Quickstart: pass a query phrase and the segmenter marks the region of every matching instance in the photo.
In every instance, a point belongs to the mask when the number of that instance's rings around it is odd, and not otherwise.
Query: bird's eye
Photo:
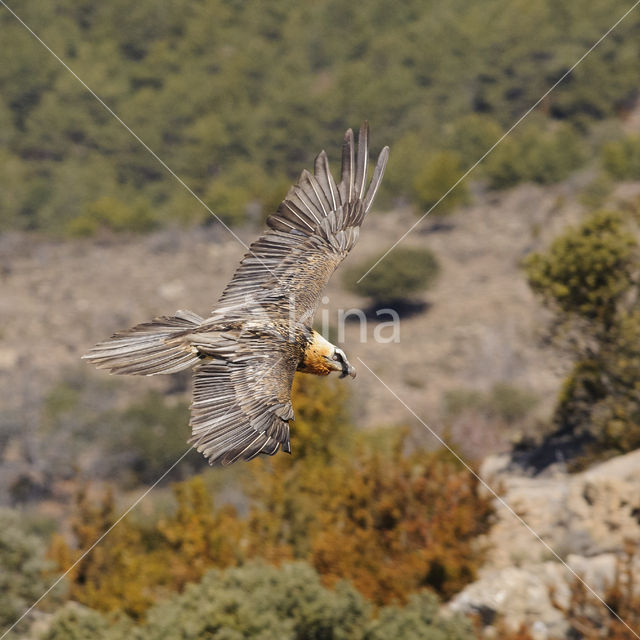
[[[344,362],[344,358],[343,353],[337,350],[334,352],[333,359],[341,363]]]

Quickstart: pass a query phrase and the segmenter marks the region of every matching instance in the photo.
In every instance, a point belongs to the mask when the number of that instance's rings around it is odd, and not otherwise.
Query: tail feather
[[[159,317],[148,323],[139,324],[130,329],[118,332],[109,339],[94,346],[83,358],[88,360],[100,368],[108,369],[112,373],[121,374],[148,375],[174,373],[195,364],[200,358],[197,352],[184,337],[190,332],[202,324],[203,318],[189,311],[178,311],[174,317]]]

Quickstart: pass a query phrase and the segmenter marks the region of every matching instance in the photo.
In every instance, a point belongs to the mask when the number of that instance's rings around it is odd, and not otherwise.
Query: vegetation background
[[[302,168],[324,147],[336,167],[343,131],[367,118],[372,126],[374,151],[390,143],[392,160],[357,254],[330,287],[326,312],[362,306],[368,326],[346,322],[346,350],[363,358],[417,413],[409,415],[362,367],[357,384],[300,377],[294,387],[293,455],[210,471],[193,452],[83,560],[73,563],[186,449],[189,375],[163,380],[112,380],[77,363],[85,348],[111,331],[188,304],[206,314],[243,252],[222,227],[5,8],[0,8],[0,401],[0,588],[0,627],[7,628],[69,567],[68,577],[7,637],[42,638],[312,638],[461,640],[492,632],[525,640],[536,632],[442,609],[490,564],[495,505],[481,489],[474,471],[498,453],[528,474],[573,472],[640,448],[640,339],[638,223],[640,188],[640,10],[634,11],[359,285],[355,281],[497,141],[632,4],[619,0],[582,0],[562,5],[545,0],[310,2],[237,0],[27,1],[11,8],[223,221],[249,242]],[[627,639],[629,632],[587,598],[565,613],[567,637]],[[401,342],[377,345],[372,339],[383,306],[401,313]],[[638,610],[633,589],[621,597],[618,583],[605,594],[623,616]],[[471,468],[428,436],[419,419],[434,427]],[[332,314],[327,330],[334,341],[340,330]]]

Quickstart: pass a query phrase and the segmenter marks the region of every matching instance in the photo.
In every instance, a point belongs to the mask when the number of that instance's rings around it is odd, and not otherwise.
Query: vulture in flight
[[[355,371],[343,352],[312,329],[313,318],[329,278],[358,240],[359,229],[379,187],[388,158],[388,146],[381,151],[368,187],[368,125],[365,121],[360,129],[356,156],[352,129],[346,132],[343,145],[340,183],[334,182],[324,150],[316,157],[313,175],[305,169],[276,212],[267,219],[267,231],[251,245],[209,318],[182,309],[171,317],[163,316],[118,333],[93,347],[83,358],[115,374],[151,375],[173,373],[192,366],[194,370],[193,401],[191,407],[191,443],[213,464],[226,465],[262,454],[274,455],[280,448],[291,453],[289,423],[294,417],[290,395],[295,371],[323,375],[335,371],[355,377]]]

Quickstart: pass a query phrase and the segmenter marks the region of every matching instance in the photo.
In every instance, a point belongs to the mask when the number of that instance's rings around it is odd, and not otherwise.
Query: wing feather
[[[330,209],[328,200],[322,191],[316,179],[312,174],[306,170],[303,171],[299,185],[304,196],[308,199],[314,210],[324,217],[328,215]]]
[[[324,192],[330,205],[331,210],[337,209],[339,200],[339,195],[335,181],[330,171],[327,155],[324,149],[317,157],[314,164],[314,168],[315,176]]]
[[[350,128],[345,134],[342,152],[341,180],[337,186],[330,170],[325,151],[319,154],[314,163],[314,174],[304,170],[297,184],[292,187],[274,215],[267,219],[268,229],[251,247],[219,300],[220,306],[213,312],[242,314],[243,309],[247,312],[262,309],[268,314],[276,313],[310,323],[317,307],[324,287],[334,271],[357,241],[358,231],[378,189],[388,160],[388,147],[384,148],[378,158],[371,182],[367,188],[368,150],[369,129],[366,122],[360,127],[357,157],[355,153],[353,132]]]
[[[228,465],[240,459],[249,460],[260,454],[274,455],[280,448],[290,453],[289,422],[293,417],[290,396],[291,385],[298,361],[287,352],[287,344],[276,345],[262,337],[241,335],[233,344],[232,354],[224,344],[224,357],[217,357],[204,361],[195,368],[193,399],[191,411],[192,444],[214,464]],[[222,353],[215,345],[216,337],[212,334],[203,349],[207,353]]]
[[[351,202],[353,198],[354,160],[354,144],[353,131],[349,128],[345,134],[342,150],[341,182],[338,186],[341,197],[341,202],[346,203]]]
[[[381,152],[376,165],[369,188],[368,189],[363,204],[365,212],[369,210],[381,183],[382,179],[389,155],[389,148],[385,147]]]
[[[358,138],[358,150],[357,165],[354,189],[355,193],[355,198],[362,199],[365,193],[366,177],[368,165],[368,139],[369,127],[367,122],[364,122],[361,126]]]

